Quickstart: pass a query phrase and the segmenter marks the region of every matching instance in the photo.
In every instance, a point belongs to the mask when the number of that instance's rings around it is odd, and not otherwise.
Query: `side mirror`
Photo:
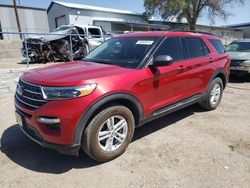
[[[153,65],[150,66],[154,67],[158,67],[171,65],[173,62],[173,58],[171,56],[167,55],[160,55],[156,57],[153,62]]]

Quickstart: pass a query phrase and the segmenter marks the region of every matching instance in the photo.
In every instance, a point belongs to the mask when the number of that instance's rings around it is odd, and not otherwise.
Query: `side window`
[[[196,58],[200,57],[207,56],[210,52],[208,48],[203,41],[199,38],[193,38],[189,37],[191,38],[183,38],[184,41],[186,46],[187,51],[188,59]]]
[[[221,54],[225,53],[225,49],[221,41],[222,40],[216,39],[209,39],[209,41],[213,46],[219,54]]]
[[[85,36],[85,33],[83,29],[79,27],[75,26],[75,27],[77,30],[80,36],[83,37]]]
[[[168,55],[172,57],[174,61],[179,61],[184,59],[183,51],[181,42],[179,37],[172,37],[174,38],[169,38],[165,39],[165,40],[157,50],[154,55],[154,59],[155,58],[160,55]]]
[[[202,45],[203,51],[205,56],[208,56],[210,53],[210,51],[207,46],[202,40],[201,43],[202,41]]]

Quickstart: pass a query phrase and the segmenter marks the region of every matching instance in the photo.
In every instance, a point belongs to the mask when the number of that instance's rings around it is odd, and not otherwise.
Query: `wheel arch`
[[[228,77],[226,71],[222,69],[218,69],[213,75],[211,79],[210,80],[208,87],[209,87],[210,83],[216,78],[217,78],[217,77],[222,79],[223,85],[224,90],[226,86],[228,81]]]
[[[124,106],[130,109],[132,112],[134,116],[136,126],[139,122],[141,118],[142,120],[143,114],[143,107],[139,101],[136,97],[130,94],[126,93],[115,93],[104,97],[98,100],[90,106],[88,108],[82,115],[79,122],[78,122],[74,137],[74,144],[78,144],[81,143],[81,139],[84,131],[86,127],[93,117],[105,108],[114,104],[119,104]]]

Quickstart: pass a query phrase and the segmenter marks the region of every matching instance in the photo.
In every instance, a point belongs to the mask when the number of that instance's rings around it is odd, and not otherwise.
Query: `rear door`
[[[186,71],[188,75],[187,84],[187,93],[186,93],[188,96],[192,96],[198,94],[204,93],[210,78],[214,71],[213,68],[212,63],[214,62],[214,58],[212,54],[204,41],[199,37],[183,37],[182,39],[182,43],[185,48],[186,59],[188,60],[184,68]]]

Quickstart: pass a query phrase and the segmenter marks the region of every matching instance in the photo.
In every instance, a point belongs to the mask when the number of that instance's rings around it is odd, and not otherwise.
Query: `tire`
[[[109,107],[103,110],[94,117],[88,125],[84,132],[82,140],[82,147],[86,154],[87,154],[94,159],[100,162],[106,162],[114,159],[124,153],[127,147],[131,141],[134,133],[135,125],[134,117],[131,111],[127,108],[123,106],[116,105],[116,106]]]
[[[207,93],[206,91],[206,93],[204,98],[199,104],[201,107],[207,110],[213,110],[217,108],[220,103],[223,93],[223,88],[224,90],[222,79],[217,77],[210,83]],[[216,93],[219,93],[217,96]],[[213,99],[211,98],[214,97]]]

